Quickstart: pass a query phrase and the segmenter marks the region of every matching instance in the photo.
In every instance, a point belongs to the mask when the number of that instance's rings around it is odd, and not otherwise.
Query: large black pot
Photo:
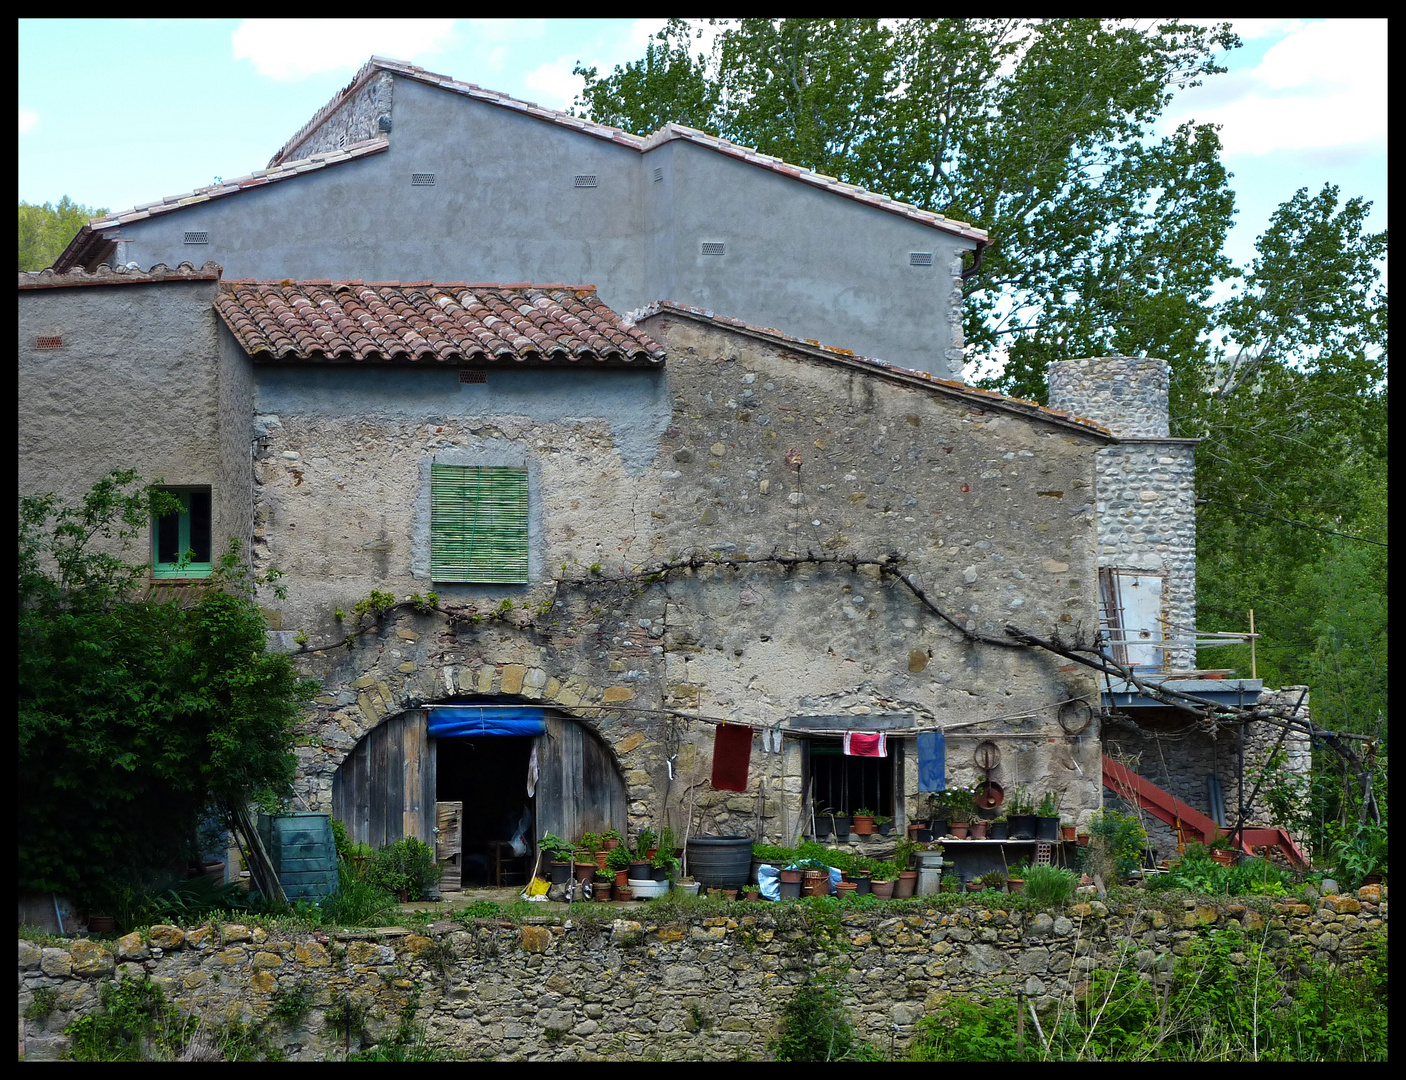
[[[1035,839],[1041,841],[1058,842],[1060,838],[1060,819],[1056,817],[1036,817]]]
[[[1009,838],[1009,823],[1007,820],[991,821],[988,831],[988,839],[1005,840]]]
[[[739,889],[748,884],[752,859],[752,838],[745,836],[705,836],[689,838],[685,847],[689,872],[703,887]]]
[[[1034,840],[1037,824],[1037,816],[1033,815],[1009,815],[1008,822],[1010,839]]]
[[[832,832],[832,822],[830,817],[817,815],[814,820],[814,835],[816,839],[828,838]]]
[[[565,884],[570,878],[572,874],[572,864],[565,862],[554,862],[549,863],[550,884]]]
[[[847,815],[835,815],[833,818],[833,824],[835,835],[838,840],[845,841],[849,840],[851,829],[851,817]]]
[[[627,877],[628,879],[639,880],[653,880],[653,869],[648,861],[631,862]]]

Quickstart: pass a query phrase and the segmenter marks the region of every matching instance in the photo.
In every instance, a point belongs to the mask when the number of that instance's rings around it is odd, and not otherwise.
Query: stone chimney
[[[1109,588],[1119,590],[1130,625],[1124,628],[1131,642],[1147,631],[1147,642],[1165,644],[1158,617],[1168,623],[1167,637],[1186,641],[1167,650],[1130,647],[1127,659],[1138,666],[1170,673],[1197,669],[1192,629],[1195,618],[1195,440],[1169,438],[1168,398],[1169,368],[1164,360],[1135,357],[1106,357],[1054,363],[1048,370],[1049,406],[1101,424],[1119,436],[1120,442],[1097,453],[1096,484],[1101,602],[1106,602]],[[1160,592],[1160,604],[1146,598]]]

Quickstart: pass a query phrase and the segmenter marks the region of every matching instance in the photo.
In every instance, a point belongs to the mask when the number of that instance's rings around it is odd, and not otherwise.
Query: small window
[[[884,816],[894,816],[894,777],[897,745],[896,740],[889,739],[889,757],[879,758],[844,755],[842,738],[812,737],[806,740],[809,773],[812,785],[812,802],[817,811],[827,808],[838,814],[849,815],[860,809],[867,809]]]
[[[153,576],[158,578],[173,577],[206,577],[212,573],[212,509],[211,490],[207,488],[167,489],[167,493],[176,497],[181,503],[182,511],[155,519],[153,523]]]
[[[528,579],[528,502],[526,469],[504,467],[447,465],[431,464],[431,518],[430,529],[431,579],[448,583],[526,583]]]

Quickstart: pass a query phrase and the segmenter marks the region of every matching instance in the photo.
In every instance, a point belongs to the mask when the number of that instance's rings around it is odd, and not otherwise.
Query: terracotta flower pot
[[[843,881],[835,885],[837,897],[843,898],[854,895],[857,889],[857,883],[848,881]]]
[[[859,815],[857,814],[852,817],[851,830],[857,835],[872,835],[875,829],[874,818],[870,815]]]
[[[871,894],[880,899],[891,899],[894,893],[895,883],[893,880],[873,880],[871,883]]]
[[[614,879],[614,885],[618,887],[625,887],[628,883],[629,869],[622,869],[615,872]]]
[[[1072,825],[1061,825],[1062,835],[1063,842],[1074,842],[1076,839],[1076,826]]]
[[[959,839],[965,839],[968,834],[969,823],[965,822],[952,822],[950,826],[953,836]]]
[[[88,929],[91,934],[102,934],[115,932],[115,917],[108,915],[90,915],[88,921]]]
[[[603,842],[605,850],[608,852],[615,849],[620,845],[620,840],[613,838],[606,838]]]
[[[783,883],[799,883],[803,882],[804,876],[804,871],[797,869],[782,869],[780,872],[780,881]]]
[[[613,890],[614,900],[620,902],[629,901],[633,901],[633,890],[628,886],[622,886],[616,885]]]
[[[1090,842],[1090,834],[1086,832],[1078,833],[1076,838],[1079,846],[1088,846]]]
[[[1022,893],[1025,881],[1023,879],[1013,878],[1008,878],[1007,883],[1008,891],[1013,894]]]
[[[593,879],[597,867],[594,861],[586,862],[578,862],[574,862],[574,874],[578,883],[583,884]]]
[[[915,894],[918,874],[917,870],[908,870],[900,872],[896,883],[893,894],[893,898],[910,898]]]
[[[594,857],[596,868],[600,870],[606,870],[608,855],[608,850],[602,850],[595,853]]]
[[[984,820],[979,820],[970,823],[970,836],[975,839],[985,839],[988,827],[988,822]]]

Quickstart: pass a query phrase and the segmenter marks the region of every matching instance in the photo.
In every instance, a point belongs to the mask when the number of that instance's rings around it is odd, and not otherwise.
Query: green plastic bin
[[[329,815],[316,813],[292,813],[278,816],[259,814],[257,827],[259,834],[288,900],[293,901],[301,899],[315,901],[338,893],[337,857]]]

